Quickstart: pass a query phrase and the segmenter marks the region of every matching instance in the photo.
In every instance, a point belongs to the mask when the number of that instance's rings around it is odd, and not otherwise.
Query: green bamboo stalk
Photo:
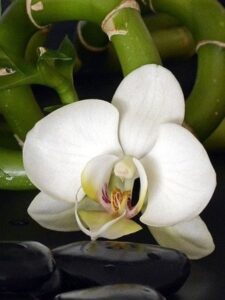
[[[152,37],[162,59],[163,60],[169,59],[172,58],[186,58],[192,56],[195,52],[195,43],[191,34],[189,30],[185,27],[175,27],[173,28],[163,29],[155,31],[152,32]]]
[[[84,0],[75,0],[77,1],[71,0],[42,0],[43,5],[44,9],[39,11],[32,11],[33,18],[34,18],[38,24],[43,25],[49,24],[61,21],[74,20],[86,20],[94,22],[100,24],[107,14],[113,10],[117,6],[121,3],[122,0]],[[22,1],[18,0],[16,1]]]
[[[26,134],[43,115],[35,100],[30,87],[26,86],[24,87],[19,87],[15,89],[8,89],[4,91],[0,91],[0,111],[4,116],[13,131],[21,140],[25,139]],[[22,1],[14,1],[3,15],[0,21],[0,48],[6,53],[16,57],[23,57],[27,43],[29,39],[36,30],[30,25],[30,21],[27,16],[21,17],[24,13],[24,7],[25,3]],[[2,65],[0,66],[4,68],[6,66]]]
[[[138,12],[128,8],[129,9],[123,9],[115,18],[116,26],[122,27],[124,26],[123,22],[126,18],[128,22],[128,34],[124,37],[117,36],[112,38],[112,41],[117,51],[125,75],[141,65],[148,63],[160,63],[160,58],[149,33],[148,32]],[[33,12],[32,16],[38,24],[43,25],[54,22],[72,19],[81,19],[91,21],[100,24],[107,15],[121,3],[121,0],[107,0],[109,1],[101,0],[85,0],[87,1],[79,0],[75,1],[71,0],[59,1],[61,0],[43,0],[42,2],[44,7],[43,11]],[[129,56],[133,58],[128,61],[127,58],[127,50],[128,46],[132,52]],[[137,58],[137,53],[140,53],[138,60]]]
[[[82,36],[82,39],[83,40],[78,39],[76,44],[78,51],[79,55],[82,59],[84,67],[86,65],[98,72],[119,72],[121,69],[120,64],[118,60],[117,55],[111,44],[107,43],[103,48],[103,40],[100,41],[100,44],[93,45],[89,36],[91,34],[86,27],[85,37],[82,34],[82,29],[86,22],[82,21],[83,26],[79,28],[79,36]],[[185,58],[189,57],[193,55],[195,51],[195,43],[191,34],[185,27],[174,27],[166,29],[158,30],[151,32],[152,37],[155,44],[159,52],[160,56],[163,61],[173,58]],[[96,34],[101,33],[97,36],[100,40],[102,33],[100,26],[94,23]],[[97,63],[100,66],[96,70]]]
[[[109,41],[107,36],[102,30],[100,25],[96,23],[87,21],[79,21],[77,27],[77,34],[79,41],[82,45],[85,48],[90,51],[95,52],[101,52],[106,50],[109,45]]]
[[[7,149],[0,147],[0,189],[19,190],[26,190],[35,189],[35,188],[29,180],[26,175],[23,165],[22,156],[21,151]]]
[[[215,97],[209,97],[208,94],[196,97],[195,91],[200,84],[202,86],[201,90],[205,87],[209,87],[211,82],[214,80],[221,82],[221,75],[223,71],[218,74],[214,62],[215,57],[219,58],[221,65],[224,65],[224,52],[217,46],[208,45],[199,50],[199,56],[204,56],[204,51],[209,52],[208,63],[209,67],[205,68],[207,71],[201,79],[199,75],[203,72],[198,72],[196,83],[195,87],[187,102],[186,121],[194,130],[202,141],[217,127],[223,117],[220,111],[223,111],[224,105],[224,88],[221,84],[217,87],[216,98],[219,93],[219,100],[215,108],[213,104],[213,109],[209,109],[215,101]],[[224,23],[224,9],[219,3],[213,0],[186,0],[182,1],[174,0],[153,0],[152,3],[156,10],[162,12],[172,15],[180,21],[191,30],[196,41],[209,40],[218,40],[224,42],[225,38]],[[107,1],[103,0],[96,1],[92,0],[76,0],[78,1],[68,0],[63,1],[57,0],[42,0],[44,8],[42,11],[34,11],[32,14],[37,23],[43,25],[54,22],[71,19],[84,19],[97,22],[99,25],[106,15],[121,2],[118,0],[111,0]],[[132,45],[134,40],[129,33],[125,36],[114,36],[112,40],[115,47],[120,55],[120,60],[124,66],[124,74],[126,74],[140,64],[148,63],[157,61],[159,59],[152,59],[155,51],[149,45],[150,51],[147,48],[145,41],[142,48],[135,43],[133,47],[134,51],[130,52],[130,57],[136,56],[137,50],[147,50],[147,56],[139,62],[131,62],[132,66],[127,67],[127,46],[132,40]],[[125,15],[129,9],[125,9],[120,12],[125,16],[117,17],[117,25],[121,25],[126,18]],[[200,108],[196,113],[195,105],[196,100]],[[204,68],[200,66],[204,60],[199,59],[199,70]],[[18,5],[18,1],[14,1],[14,6]],[[147,29],[141,29],[140,22],[138,28],[143,31]],[[148,55],[151,51],[151,58],[150,61]],[[134,31],[134,37],[136,28],[132,28]],[[152,41],[150,37],[150,45],[152,45]],[[216,112],[220,113],[215,117]],[[142,36],[147,36],[145,32]],[[132,12],[133,15],[138,13]],[[133,22],[130,23],[138,23],[137,21]]]
[[[0,114],[0,147],[4,147],[9,149],[20,150],[20,148],[17,141],[16,140],[13,134],[8,125],[3,118],[2,119]]]
[[[95,52],[100,52],[106,50],[109,43],[109,41],[106,34],[102,31],[101,26],[96,23],[87,21],[80,21],[77,27],[77,31],[78,37],[83,46],[89,50]],[[151,15],[147,15],[143,17],[144,22],[147,27],[152,34],[155,31],[176,28],[181,28],[179,21],[172,17],[168,15],[161,13],[163,14]]]
[[[185,27],[172,27],[172,23],[164,22],[164,15],[166,18],[165,21],[170,20],[167,16],[163,14],[157,21],[157,23],[152,22],[147,23],[147,27],[150,31],[154,42],[159,52],[160,56],[163,60],[170,58],[177,57],[188,57],[194,54],[195,50],[195,43],[191,34]],[[110,46],[108,39],[106,35],[98,24],[86,21],[81,21],[81,24],[79,21],[77,30],[78,32],[78,38],[81,45],[79,48],[82,53],[82,48],[86,48],[88,50],[92,52],[98,52],[107,51]],[[151,31],[151,26],[153,23],[153,31]],[[157,26],[159,29],[156,30]],[[175,18],[170,18],[173,20]],[[113,63],[115,60],[113,58]],[[165,27],[168,25],[168,28]],[[162,23],[158,21],[162,21]]]
[[[181,22],[173,17],[169,15],[162,13],[157,13],[159,14],[151,15],[147,15],[143,16],[143,17],[145,24],[147,27],[151,32],[159,30],[172,28],[175,27],[182,26]]]
[[[211,136],[209,136],[204,143],[205,147],[210,151],[219,152],[224,152],[225,150],[225,117],[223,120]]]
[[[25,6],[25,0],[19,1],[18,0],[13,2],[1,17],[0,22],[0,46],[4,49],[6,53],[10,53],[18,56],[23,57],[25,52],[26,46],[29,40],[32,36],[37,30],[34,26],[31,26],[31,23],[26,13]]]
[[[100,23],[106,14],[119,4],[120,0],[112,0],[108,1],[100,0],[101,1],[89,0],[84,1],[82,0],[75,1],[71,0],[60,1],[54,0],[43,0],[44,10],[37,12],[32,12],[35,20],[37,16],[37,22],[48,24],[48,23],[72,19],[81,19],[86,18]],[[26,9],[26,0],[15,0],[10,6],[0,20],[0,47],[6,52],[18,57],[23,57],[28,41],[37,29],[28,16]],[[21,87],[13,91],[1,92],[0,96],[1,102],[1,108],[6,120],[10,121],[10,126],[19,137],[23,140],[32,123],[35,124],[35,122],[43,116],[34,99],[29,87]],[[61,94],[64,93],[63,88],[59,88]],[[17,105],[19,105],[19,110],[15,109]],[[19,129],[17,129],[17,124],[20,123]],[[24,94],[27,98],[25,99]]]
[[[112,18],[113,23],[116,30],[124,31],[125,32],[124,36],[123,34],[113,35],[111,39],[113,45],[117,53],[122,69],[123,73],[125,76],[132,71],[141,66],[147,64],[161,64],[161,60],[157,49],[150,34],[143,21],[139,12],[131,8],[126,8],[117,12]]]
[[[208,45],[201,47],[198,51],[198,70],[195,85],[191,94],[187,100],[185,122],[192,127],[196,135],[203,141],[213,132],[224,118],[225,108],[225,88],[224,84],[225,68],[225,52],[223,48],[215,45]],[[192,33],[196,43],[206,40],[225,42],[225,10],[221,4],[214,0],[152,0],[153,6],[157,12],[161,12],[169,14],[181,21]]]
[[[14,133],[19,139],[24,140],[28,131],[33,127],[36,122],[42,118],[42,114],[38,105],[33,97],[33,93],[29,87],[16,87],[18,88],[7,89],[0,91],[0,111],[9,125],[11,129]]]

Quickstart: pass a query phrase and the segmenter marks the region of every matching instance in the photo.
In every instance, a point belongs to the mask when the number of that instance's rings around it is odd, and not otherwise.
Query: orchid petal
[[[185,253],[190,259],[198,259],[208,255],[214,251],[215,246],[212,239],[211,235],[208,230],[206,225],[199,216],[192,220],[174,225],[169,227],[149,227],[149,229],[156,240],[160,245],[166,247],[173,248]]]
[[[53,230],[60,231],[75,231],[80,230],[76,222],[74,214],[74,204],[64,201],[54,199],[46,194],[40,192],[34,199],[31,203],[28,209],[28,214],[38,223],[43,227]]]
[[[106,154],[108,155],[104,155],[93,158],[92,160],[87,163],[82,173],[81,179],[82,185],[82,187],[87,196],[92,199],[96,200],[102,203],[103,207],[107,206],[107,203],[104,202],[103,198],[103,191],[108,184],[112,173],[115,162],[118,160],[118,156],[112,155]]]
[[[138,175],[140,179],[140,189],[139,198],[136,205],[128,211],[127,215],[130,217],[132,217],[138,214],[141,210],[144,204],[147,192],[148,186],[148,181],[146,173],[144,168],[140,161],[135,158],[133,158],[133,161],[137,169]]]
[[[126,154],[140,158],[148,153],[153,146],[158,134],[158,129],[160,124],[170,122],[181,124],[184,118],[184,97],[182,91],[178,82],[170,71],[160,66],[151,64],[153,65],[146,65],[137,69],[128,75],[121,83],[116,91],[112,101],[112,103],[119,110],[121,119],[120,120],[119,134],[122,147]]]
[[[89,211],[79,211],[79,214],[83,222],[88,226],[90,230],[93,234],[94,236],[96,232],[96,234],[95,238],[102,237],[109,239],[116,239],[121,237],[138,231],[142,229],[140,225],[133,221],[122,216],[120,216],[117,218],[105,212]],[[100,230],[104,227],[103,226],[109,224],[107,223],[111,222],[111,226],[105,227],[105,230]]]
[[[86,100],[65,106],[60,109],[55,111],[37,123],[35,127],[29,132],[24,145],[24,165],[27,173],[32,182],[42,191],[58,199],[74,202],[76,193],[81,185],[81,173],[87,163],[91,158],[108,153],[117,154],[121,152],[121,148],[118,139],[118,111],[109,103],[99,100]]]
[[[142,223],[152,226],[170,226],[181,222],[190,220],[199,215],[208,203],[214,191],[216,184],[216,176],[206,151],[196,138],[188,131],[182,127],[175,124],[163,124],[160,128],[159,136],[155,145],[151,152],[141,161],[145,168],[149,182],[148,204],[146,209],[141,218]]]

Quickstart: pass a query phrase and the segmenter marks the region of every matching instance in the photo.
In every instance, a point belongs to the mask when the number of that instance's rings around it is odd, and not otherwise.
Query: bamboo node
[[[213,40],[201,40],[203,41],[199,41],[196,46],[196,52],[203,46],[211,44],[211,45],[215,45],[217,46],[225,49],[225,43],[221,41]]]
[[[42,1],[40,1],[32,5],[32,0],[26,0],[26,11],[29,18],[31,22],[35,27],[39,29],[43,29],[49,26],[50,25],[47,25],[43,26],[38,24],[35,20],[32,15],[32,11],[36,11],[36,12],[44,10],[44,6]]]
[[[107,15],[106,16],[102,22],[101,26],[103,31],[108,35],[109,40],[111,40],[112,36],[117,35],[125,35],[129,32],[125,29],[116,29],[114,24],[113,19],[121,10],[127,8],[131,8],[140,12],[140,8],[138,4],[135,0],[123,0],[120,5],[114,9]]]

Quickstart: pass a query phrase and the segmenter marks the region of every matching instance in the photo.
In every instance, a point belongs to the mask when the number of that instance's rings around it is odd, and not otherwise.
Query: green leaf
[[[73,75],[73,71],[74,69],[77,70],[80,66],[80,61],[77,54],[76,50],[73,44],[67,36],[66,36],[60,45],[58,51],[59,51],[72,59],[69,61],[64,62],[60,61],[57,62],[57,67],[60,71],[65,77],[69,78]]]
[[[42,47],[39,47],[38,50],[40,53],[38,61],[44,61],[50,63],[54,62],[54,64],[57,60],[62,61],[71,61],[72,59],[73,58],[69,57],[60,51],[58,50],[52,50],[46,49]],[[44,51],[43,52],[43,53],[40,52]]]

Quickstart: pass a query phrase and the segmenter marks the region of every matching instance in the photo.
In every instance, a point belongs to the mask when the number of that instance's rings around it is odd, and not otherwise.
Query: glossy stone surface
[[[190,269],[190,265],[189,261],[185,255],[177,251],[156,246],[150,245],[125,242],[107,241],[87,242],[83,241],[74,243],[57,248],[52,251],[58,266],[62,272],[66,284],[68,289],[75,289],[100,285],[105,285],[125,283],[132,283],[146,285],[158,290],[165,294],[169,294],[175,292],[182,286],[189,274]]]
[[[91,288],[78,291],[74,291],[62,294],[55,297],[55,300],[85,300],[89,299],[96,300],[134,300],[165,300],[164,297],[154,290],[148,287],[140,285],[132,284],[118,284],[116,285],[112,285],[100,287]]]
[[[36,291],[37,294],[43,291],[42,293],[46,292],[52,289],[53,285],[55,289],[56,279],[54,278],[54,284],[52,281],[54,276],[55,277],[58,276],[55,271],[56,269],[54,260],[50,251],[47,247],[37,242],[0,242],[0,293],[5,292],[18,292],[25,293],[29,291]],[[57,285],[60,283],[58,281]]]

